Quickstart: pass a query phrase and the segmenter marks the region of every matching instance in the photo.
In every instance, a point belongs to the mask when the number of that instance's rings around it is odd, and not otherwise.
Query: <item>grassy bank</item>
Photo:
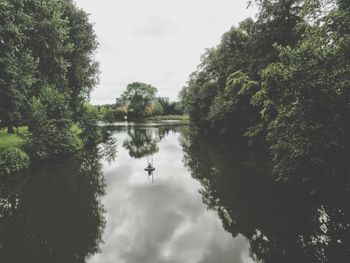
[[[7,133],[7,129],[1,129],[0,132],[0,149],[5,149],[11,147],[19,147],[22,142],[22,140],[19,134],[24,134],[28,133],[28,127],[20,127],[18,130],[18,134],[9,134]]]
[[[187,120],[185,121],[189,120],[189,116],[187,115],[166,115],[164,116],[156,116],[147,118],[146,120],[158,121],[167,120]]]

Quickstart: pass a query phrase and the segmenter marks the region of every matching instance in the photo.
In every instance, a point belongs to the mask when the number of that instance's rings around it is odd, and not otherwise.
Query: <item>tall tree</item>
[[[37,64],[30,49],[26,45],[27,37],[24,33],[31,26],[33,19],[24,12],[24,8],[23,1],[14,1],[2,0],[0,3],[0,21],[1,25],[0,30],[0,127],[8,127],[8,133],[14,133],[13,126],[18,126],[23,120],[23,112],[25,109],[25,102],[32,86],[36,81],[34,74],[36,72]]]
[[[98,44],[94,30],[93,25],[89,22],[87,13],[84,11],[76,7],[73,2],[68,1],[65,8],[64,13],[69,19],[68,23],[69,29],[68,35],[70,44],[75,47],[65,56],[69,62],[69,65],[67,75],[69,90],[70,106],[75,117],[81,110],[85,102],[88,101],[91,91],[98,82],[99,68],[98,62],[96,62],[94,57]]]
[[[232,85],[227,85],[233,73],[239,70],[246,74],[249,79],[260,83],[260,71],[266,67],[269,63],[276,61],[278,53],[274,45],[289,46],[294,47],[301,38],[303,30],[302,22],[301,7],[299,1],[295,0],[277,1],[270,1],[257,1],[260,8],[255,22],[251,19],[247,19],[241,22],[238,28],[232,27],[230,31],[226,32],[223,36],[220,43],[217,47],[210,49],[202,56],[201,64],[191,76],[189,82],[180,93],[184,110],[189,114],[192,120],[201,126],[215,128],[217,125],[224,126],[228,132],[238,134],[245,134],[241,131],[252,127],[250,134],[255,134],[262,130],[259,117],[259,109],[250,105],[249,102],[254,94],[253,92],[248,92],[250,98],[244,98],[248,105],[238,111],[230,110],[223,114],[223,105],[236,104],[230,100],[239,97],[239,90]],[[242,126],[234,122],[241,118],[235,114],[250,116],[246,118],[254,121],[255,123],[249,121],[251,127]],[[225,97],[224,94],[231,94]]]
[[[135,82],[128,85],[126,90],[121,96],[124,103],[127,107],[130,115],[135,118],[143,118],[149,114],[148,110],[150,110],[151,103],[155,100],[157,89],[151,85],[139,82]]]
[[[93,57],[97,46],[96,36],[85,12],[77,8],[72,0],[30,0],[26,1],[12,0],[0,0],[1,13],[0,44],[0,112],[1,126],[8,126],[11,133],[12,127],[17,125],[21,122],[28,122],[28,109],[32,97],[39,95],[41,90],[48,85],[52,85],[69,100],[69,105],[75,117],[89,97],[90,91],[98,80],[98,64]]]
[[[250,102],[253,95],[257,92],[259,87],[257,82],[250,80],[247,75],[240,71],[237,71],[228,77],[224,90],[219,92],[219,93],[215,98],[211,106],[208,118],[211,124],[211,127],[215,129],[221,129],[228,130],[233,133],[233,135],[242,137],[247,130],[255,125],[259,120],[259,116],[257,113],[257,109],[252,106]]]
[[[350,69],[349,49],[350,37],[350,8],[341,1],[334,1],[331,9],[327,14],[314,21],[316,26],[310,28],[306,37],[297,48],[279,48],[280,53],[278,62],[270,65],[263,73],[264,83],[263,88],[259,95],[262,99],[263,109],[262,113],[268,124],[268,141],[274,162],[274,172],[278,178],[293,183],[306,183],[315,190],[330,183],[340,184],[350,189],[349,169],[347,157],[350,150],[350,142],[348,136],[350,132],[350,104],[350,78],[348,73]]]

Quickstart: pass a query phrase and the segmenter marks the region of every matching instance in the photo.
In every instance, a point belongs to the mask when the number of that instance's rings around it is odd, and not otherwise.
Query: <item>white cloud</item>
[[[133,32],[135,35],[135,37],[143,36],[148,37],[164,37],[176,31],[176,25],[170,20],[160,17],[151,17],[143,23],[134,27]]]
[[[233,25],[237,25],[240,21],[255,14],[255,9],[246,9],[247,0],[176,0],[131,0],[127,1],[115,0],[76,0],[77,5],[91,14],[90,20],[95,23],[95,29],[100,45],[96,58],[101,64],[101,80],[99,85],[93,92],[91,97],[92,103],[113,103],[116,97],[120,95],[128,83],[138,81],[149,83],[157,87],[160,96],[167,96],[175,100],[179,91],[185,84],[189,75],[199,63],[201,54],[208,48],[216,45],[220,40],[221,35]],[[108,84],[117,83],[112,87]]]

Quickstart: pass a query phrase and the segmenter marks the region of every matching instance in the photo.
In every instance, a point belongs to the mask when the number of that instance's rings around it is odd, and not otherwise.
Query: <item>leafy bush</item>
[[[114,109],[110,108],[106,108],[102,116],[102,120],[107,123],[110,124],[116,121],[116,111]]]
[[[68,103],[64,95],[59,92],[54,88],[48,86],[43,89],[39,97],[33,99],[31,105],[30,113],[31,117],[31,133],[27,139],[27,147],[35,159],[43,159],[52,158],[61,155],[72,153],[78,148],[79,142],[78,138],[72,128],[71,112],[69,109]]]
[[[350,35],[346,33],[350,26],[350,9],[340,10],[334,10],[318,21],[321,26],[311,30],[306,38],[295,49],[278,47],[280,53],[278,62],[270,65],[264,70],[262,76],[264,81],[261,92],[257,94],[263,107],[262,113],[268,127],[267,141],[273,158],[275,174],[280,180],[294,184],[305,184],[312,187],[313,191],[335,184],[350,189],[349,173],[350,169],[349,163],[350,143],[349,139],[350,129],[350,93],[349,89],[350,83],[349,72],[350,68],[349,51]]]
[[[0,175],[3,176],[9,175],[20,171],[29,167],[30,163],[30,161],[29,157],[26,153],[21,150],[17,148],[11,147],[12,148],[7,148],[7,149],[0,152]]]
[[[237,71],[229,76],[223,91],[220,91],[214,99],[209,112],[208,119],[212,128],[225,128],[230,132],[241,136],[250,128],[254,126],[258,122],[259,116],[257,109],[252,106],[250,102],[253,95],[257,92],[258,88],[257,82],[250,80],[248,76],[241,71]]]
[[[90,104],[85,104],[79,120],[79,124],[82,130],[81,135],[80,133],[81,138],[86,145],[93,145],[98,143],[101,141],[102,137],[101,133],[99,129],[98,124],[99,116],[97,108]]]
[[[159,102],[156,102],[152,104],[151,109],[151,113],[153,116],[162,115],[164,111],[163,107],[162,106]]]

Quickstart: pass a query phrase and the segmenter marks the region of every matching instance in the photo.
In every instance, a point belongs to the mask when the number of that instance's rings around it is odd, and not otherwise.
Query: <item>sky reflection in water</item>
[[[123,142],[129,138],[126,131],[116,133],[118,144],[118,152],[115,160],[112,164],[104,163],[104,174],[106,182],[106,195],[102,201],[106,210],[106,226],[103,236],[104,244],[101,245],[101,252],[90,258],[89,263],[106,262],[125,262],[129,263],[138,262],[237,262],[252,262],[249,256],[249,242],[241,235],[233,239],[230,233],[225,231],[216,211],[208,210],[206,206],[202,201],[202,197],[199,191],[201,187],[200,183],[192,178],[183,163],[183,153],[179,141],[179,133],[171,131],[160,141],[157,137],[157,128],[148,128],[147,133],[158,141],[159,151],[153,155],[155,170],[153,184],[144,169],[147,165],[147,157],[131,158],[127,147],[122,147]]]

